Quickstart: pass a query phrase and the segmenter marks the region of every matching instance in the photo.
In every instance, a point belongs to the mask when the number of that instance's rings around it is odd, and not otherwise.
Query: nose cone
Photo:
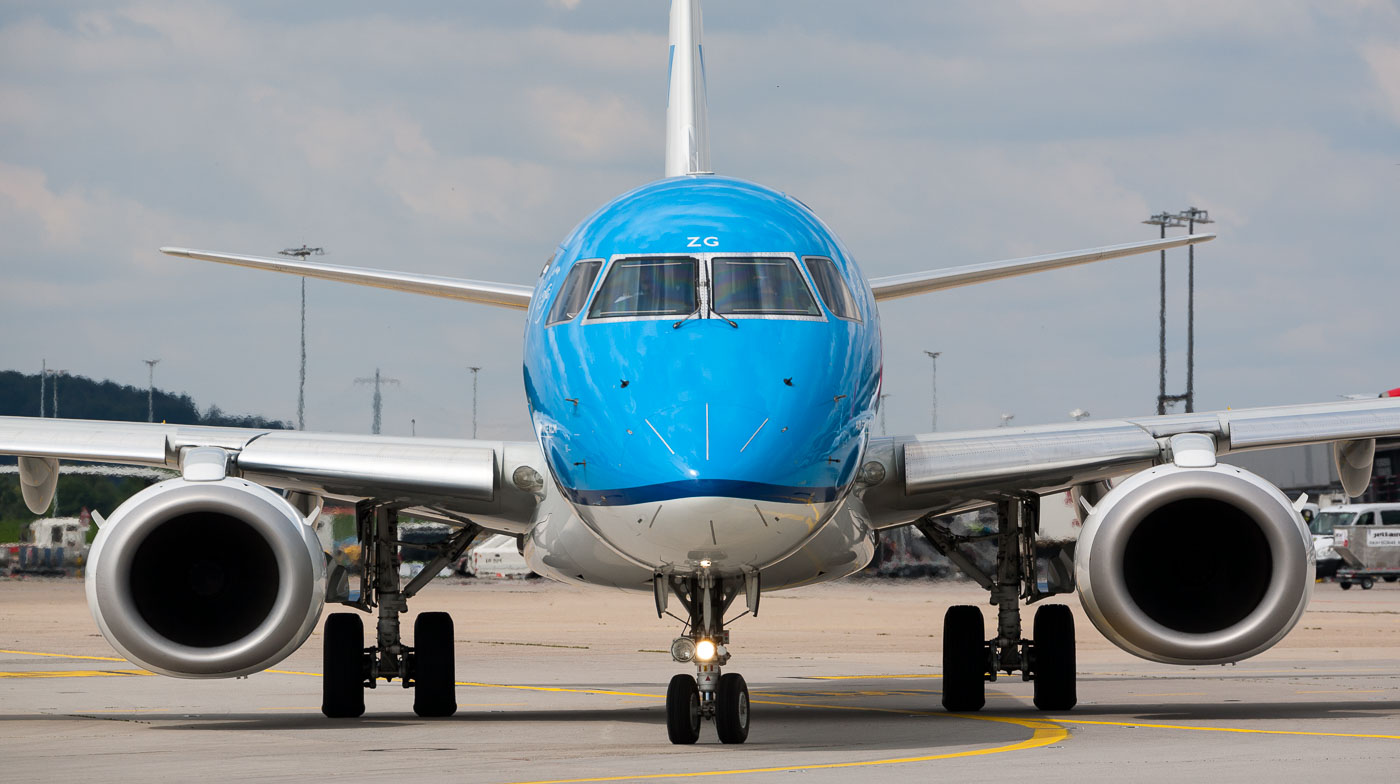
[[[860,432],[855,423],[861,404],[844,373],[819,358],[784,352],[757,354],[753,346],[770,344],[775,322],[748,321],[736,329],[716,320],[687,324],[675,330],[666,322],[656,337],[674,342],[706,340],[704,353],[674,352],[673,358],[599,358],[591,364],[589,381],[550,418],[536,411],[551,468],[576,505],[613,506],[704,496],[799,503],[832,502],[851,481],[860,446]],[[638,324],[603,327],[623,330]]]

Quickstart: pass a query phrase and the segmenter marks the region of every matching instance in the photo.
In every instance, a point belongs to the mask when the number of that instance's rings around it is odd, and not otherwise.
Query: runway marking
[[[93,677],[116,676],[126,677],[133,676],[149,676],[154,674],[144,670],[64,670],[60,671],[32,671],[0,672],[0,679],[9,678],[53,678],[76,677]]]
[[[1384,693],[1390,691],[1386,689],[1369,689],[1365,690],[1359,689],[1345,689],[1341,690],[1299,690],[1294,693],[1301,694],[1317,694],[1354,693]]]
[[[1072,718],[1056,717],[1053,721],[1067,724],[1082,725],[1092,725],[1191,731],[1294,736],[1325,737],[1336,737],[1370,739],[1400,740],[1400,735],[1396,735],[1276,730],[1162,724],[1139,722],[1119,722],[1080,720]]]
[[[1179,725],[1142,722],[1114,722],[1058,717],[1048,720],[1034,720],[1008,717],[858,706],[785,702],[773,700],[752,700],[756,704],[836,710],[861,711],[1000,722],[1033,729],[1035,733],[1031,739],[1007,746],[938,755],[843,763],[717,771],[522,782],[516,784],[580,784],[596,782],[744,774],[899,764],[996,753],[1039,747],[1067,738],[1070,732],[1061,725],[1109,726],[1186,731],[1314,737],[1400,740],[1400,735],[1254,729],[1225,727]],[[603,689],[583,689],[458,681],[458,686],[644,698],[650,700],[664,699],[664,695]],[[152,674],[143,670],[71,671],[0,673],[0,677],[48,677],[139,676]],[[124,658],[0,649],[0,654],[103,661],[127,662]],[[796,676],[803,679],[828,680],[942,678],[934,674],[907,674],[903,675]],[[282,670],[264,670],[269,673],[322,678],[322,673]],[[1390,690],[1319,690],[1296,693],[1382,693]],[[1241,674],[1272,672],[1318,675],[1304,670],[1244,670]],[[1348,672],[1391,672],[1384,669],[1359,668]],[[1137,696],[1198,696],[1198,693],[1181,693]],[[90,712],[131,713],[141,709],[126,709]],[[988,696],[1018,697],[1008,693],[989,693]],[[1140,673],[1099,673],[1136,676]],[[156,712],[169,709],[149,709]]]
[[[891,674],[889,675],[852,675],[830,676],[793,676],[802,679],[825,680],[846,680],[869,679],[919,679],[923,678],[940,679],[944,676],[940,674]]]
[[[1179,692],[1177,693],[1148,693],[1132,694],[1136,697],[1160,697],[1183,696],[1207,696],[1207,693],[1201,692]]]
[[[1065,728],[1051,722],[1044,721],[930,712],[926,714],[912,711],[890,711],[892,712],[1004,722],[1032,729],[1032,737],[1015,743],[987,748],[932,755],[846,762],[708,771],[703,771],[528,781],[512,784],[586,784],[592,782],[630,781],[706,777],[867,767],[902,764],[987,755],[1042,747],[1064,740],[1069,734]],[[805,706],[822,708],[864,710],[850,706]]]
[[[6,654],[61,658],[89,660],[125,662],[126,659],[118,657],[94,656],[56,653],[38,652],[0,649],[0,654]]]

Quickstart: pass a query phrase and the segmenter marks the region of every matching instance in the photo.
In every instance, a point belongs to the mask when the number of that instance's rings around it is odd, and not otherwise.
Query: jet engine
[[[179,477],[148,487],[120,506],[103,525],[91,549],[86,579],[89,606],[103,635],[123,656],[152,671],[176,677],[203,678],[240,676],[265,669],[289,655],[306,640],[317,623],[325,600],[326,558],[311,526],[287,500],[261,485],[234,478],[193,482]]]
[[[1125,650],[1147,659],[1174,664],[1209,664],[1233,662],[1258,654],[1278,642],[1300,619],[1311,593],[1315,566],[1309,530],[1284,494],[1265,480],[1239,468],[1219,464],[1190,467],[1168,464],[1137,473],[1109,491],[1094,507],[1085,524],[1076,549],[1076,577],[1082,603],[1089,618],[1106,637]]]

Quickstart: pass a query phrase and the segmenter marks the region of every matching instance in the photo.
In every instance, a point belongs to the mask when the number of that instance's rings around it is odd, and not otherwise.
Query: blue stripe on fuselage
[[[565,488],[565,492],[573,503],[585,506],[619,506],[663,502],[683,498],[699,498],[710,497],[737,498],[765,502],[801,504],[810,503],[831,503],[840,497],[840,489],[835,487],[792,487],[742,481],[710,479],[680,481],[654,485],[608,490],[586,490]]]

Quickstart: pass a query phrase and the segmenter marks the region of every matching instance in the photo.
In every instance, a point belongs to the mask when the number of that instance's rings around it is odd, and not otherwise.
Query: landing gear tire
[[[976,606],[959,605],[950,607],[945,614],[943,636],[943,689],[942,704],[949,712],[968,712],[981,710],[985,703],[985,677],[987,668],[982,611]]]
[[[691,675],[677,674],[671,680],[668,687],[666,699],[667,727],[669,739],[673,744],[682,745],[694,744],[699,739],[701,720],[700,699],[696,680]]]
[[[421,717],[448,717],[456,713],[455,688],[454,629],[451,616],[444,612],[427,612],[419,615],[415,621],[414,676],[414,712]]]
[[[746,741],[749,730],[750,708],[749,692],[742,676],[736,673],[721,674],[716,695],[716,705],[715,722],[719,739],[726,744],[740,744]]]
[[[323,662],[323,695],[322,712],[328,718],[357,718],[365,712],[364,691],[364,630],[362,618],[356,613],[334,613],[327,618],[324,629]]]
[[[1361,579],[1360,585],[1363,590],[1369,590],[1373,588],[1374,584],[1374,579],[1367,577]]]
[[[1048,711],[1064,711],[1072,709],[1077,704],[1075,635],[1072,612],[1067,605],[1047,605],[1039,608],[1035,615],[1033,629],[1034,661],[1034,703],[1038,709]]]

